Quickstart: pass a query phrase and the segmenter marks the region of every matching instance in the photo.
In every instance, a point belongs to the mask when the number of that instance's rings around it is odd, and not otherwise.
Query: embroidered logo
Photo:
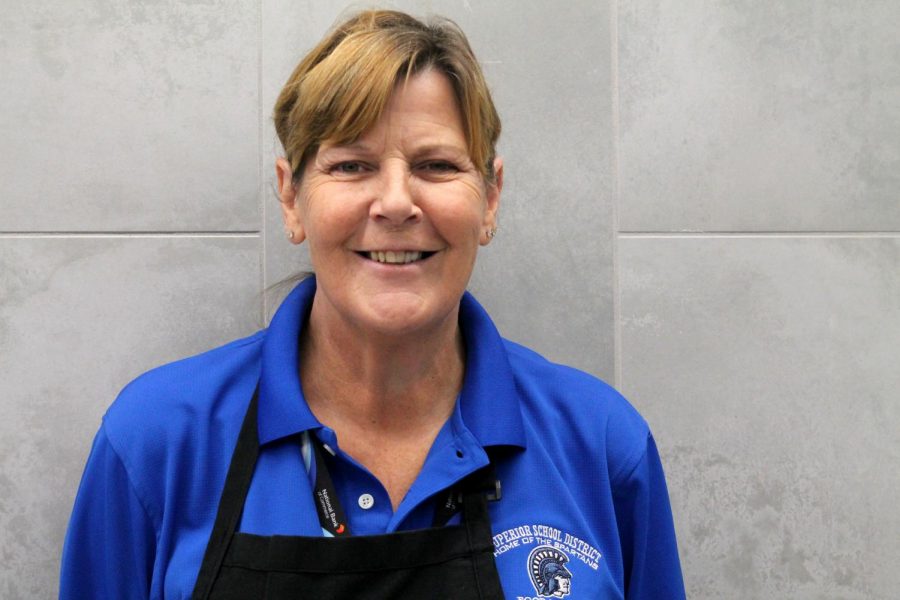
[[[545,598],[561,598],[570,594],[572,574],[564,565],[569,561],[568,556],[561,551],[550,546],[538,546],[529,554],[528,563],[529,576],[538,595]]]

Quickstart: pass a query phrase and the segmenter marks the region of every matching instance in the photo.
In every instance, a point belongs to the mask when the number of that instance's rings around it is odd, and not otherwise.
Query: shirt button
[[[370,494],[366,493],[359,496],[358,503],[361,509],[367,510],[371,508],[374,504],[374,497]]]

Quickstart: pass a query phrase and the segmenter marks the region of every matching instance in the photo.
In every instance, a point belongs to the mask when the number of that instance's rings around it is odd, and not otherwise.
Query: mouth
[[[386,251],[361,251],[356,253],[365,258],[382,264],[405,265],[426,260],[436,253],[433,251],[419,251],[390,250]]]

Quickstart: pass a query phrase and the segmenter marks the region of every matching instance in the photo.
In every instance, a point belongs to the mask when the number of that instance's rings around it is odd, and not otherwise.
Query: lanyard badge
[[[314,498],[317,508],[320,524],[324,532],[334,537],[345,537],[350,535],[349,525],[338,497],[322,454],[321,444],[316,440],[311,440],[311,446],[314,454],[316,466],[316,478],[314,494]]]

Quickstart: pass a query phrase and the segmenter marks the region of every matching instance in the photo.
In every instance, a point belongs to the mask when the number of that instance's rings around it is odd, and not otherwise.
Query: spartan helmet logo
[[[572,574],[563,565],[569,561],[567,555],[555,548],[548,546],[539,546],[532,551],[528,557],[529,575],[537,593],[543,597],[556,597],[561,598],[570,594]]]

